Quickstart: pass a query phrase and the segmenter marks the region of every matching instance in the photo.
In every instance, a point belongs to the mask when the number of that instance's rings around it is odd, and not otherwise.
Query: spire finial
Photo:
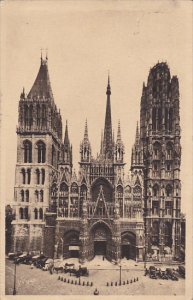
[[[46,48],[46,60],[48,60],[48,48]]]
[[[108,84],[110,87],[110,71],[108,69]]]

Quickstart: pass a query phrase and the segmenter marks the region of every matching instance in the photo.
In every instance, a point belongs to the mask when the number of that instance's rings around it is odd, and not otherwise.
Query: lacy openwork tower
[[[79,257],[80,262],[90,260],[97,254],[106,256],[107,259],[117,262],[123,257],[132,259],[143,260],[152,255],[160,260],[166,252],[170,252],[173,257],[178,255],[180,250],[180,164],[181,158],[179,112],[179,92],[178,81],[176,77],[170,78],[170,72],[166,63],[159,63],[150,70],[147,85],[143,85],[141,104],[140,123],[136,127],[136,135],[132,151],[130,174],[125,174],[125,150],[122,138],[120,121],[118,122],[116,140],[113,133],[111,111],[111,91],[110,78],[108,77],[106,93],[106,109],[104,127],[101,137],[101,144],[99,154],[94,158],[89,137],[89,127],[86,119],[83,138],[80,144],[80,166],[78,176],[73,169],[72,147],[68,130],[68,125],[66,121],[64,139],[62,135],[62,121],[60,113],[55,105],[48,73],[48,59],[41,59],[40,68],[36,79],[29,93],[22,92],[19,103],[19,117],[17,131],[18,137],[14,208],[17,217],[13,220],[12,251],[20,250],[33,252],[40,251],[51,257]]]

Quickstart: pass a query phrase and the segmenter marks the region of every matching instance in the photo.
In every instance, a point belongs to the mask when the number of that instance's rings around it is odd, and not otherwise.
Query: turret
[[[86,119],[85,125],[85,129],[83,141],[81,143],[80,148],[81,162],[88,162],[86,163],[90,162],[91,158],[91,147],[90,142],[88,136],[88,130],[87,121]]]
[[[133,170],[135,168],[141,168],[143,165],[143,149],[142,144],[140,138],[140,134],[138,124],[138,122],[137,121],[136,132],[135,143],[132,149],[131,164],[131,170]]]
[[[124,157],[124,145],[121,138],[121,133],[120,120],[118,123],[117,138],[117,140],[115,144],[115,153],[114,151],[115,157],[115,162],[118,163],[123,163]]]

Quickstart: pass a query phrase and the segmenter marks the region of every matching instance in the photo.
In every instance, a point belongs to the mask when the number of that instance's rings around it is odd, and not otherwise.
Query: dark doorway
[[[70,257],[73,258],[79,258],[79,251],[77,250],[70,250]]]
[[[130,257],[130,245],[122,245],[122,254],[121,252],[122,256],[121,254],[122,258],[126,258],[129,259]]]
[[[105,256],[106,254],[106,241],[95,241],[94,244],[94,251],[95,255],[101,255]]]

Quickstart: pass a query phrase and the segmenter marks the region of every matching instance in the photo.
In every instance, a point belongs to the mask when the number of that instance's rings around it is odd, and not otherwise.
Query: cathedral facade
[[[72,257],[79,257],[80,262],[93,259],[95,255],[104,255],[108,260],[118,262],[123,257],[140,261],[153,256],[157,259],[161,259],[165,254],[170,252],[173,257],[178,256],[180,251],[180,202],[181,198],[180,173],[181,151],[180,138],[179,95],[178,79],[174,75],[171,79],[169,69],[166,63],[159,63],[150,70],[147,83],[143,85],[141,101],[140,122],[136,129],[136,134],[132,152],[130,174],[126,176],[124,170],[125,163],[124,152],[124,144],[122,140],[120,122],[118,126],[117,136],[115,140],[112,133],[111,108],[111,90],[109,77],[106,92],[106,111],[104,129],[101,139],[100,153],[93,158],[89,135],[86,121],[84,135],[80,145],[80,166],[78,175],[73,171],[72,152],[72,147],[68,133],[68,126],[66,122],[64,140],[62,136],[62,119],[54,101],[48,70],[48,59],[41,59],[40,69],[30,92],[26,95],[24,89],[21,94],[19,104],[19,114],[17,132],[17,156],[14,201],[13,205],[16,217],[12,222],[12,251],[44,252],[46,256],[67,258]]]

